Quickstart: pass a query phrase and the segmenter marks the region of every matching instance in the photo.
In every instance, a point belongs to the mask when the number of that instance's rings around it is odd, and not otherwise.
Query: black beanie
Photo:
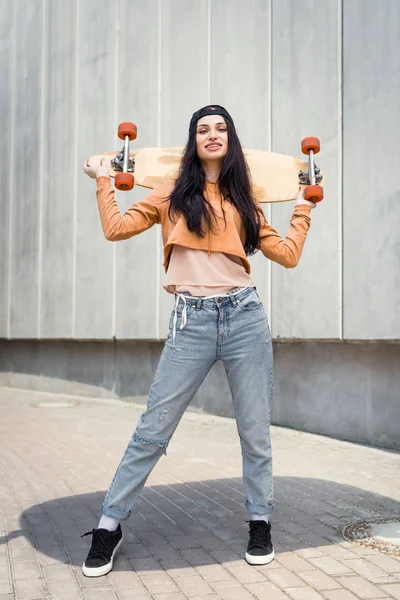
[[[208,105],[193,113],[190,123],[189,127],[189,131],[195,126],[198,120],[202,117],[210,115],[222,115],[226,119],[227,119],[234,125],[233,119],[229,114],[225,108],[219,105]]]

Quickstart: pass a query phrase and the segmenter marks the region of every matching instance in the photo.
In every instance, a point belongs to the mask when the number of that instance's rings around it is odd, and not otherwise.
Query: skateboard
[[[301,146],[302,152],[308,156],[308,162],[302,161],[292,156],[259,150],[244,149],[244,155],[250,171],[254,196],[258,201],[266,203],[290,201],[296,199],[300,185],[305,186],[304,193],[304,198],[316,202],[323,200],[323,187],[325,183],[325,177],[322,171],[315,165],[314,157],[320,150],[320,143],[317,137],[307,137],[302,140]],[[89,161],[92,166],[100,164],[100,160],[103,156],[108,163],[110,176],[115,178],[115,187],[120,190],[125,191],[132,189],[135,184],[147,188],[153,189],[165,179],[176,179],[179,173],[179,168],[183,151],[183,147],[147,148],[142,148],[130,150],[130,144],[137,136],[137,128],[133,123],[126,122],[119,124],[118,137],[125,142],[121,151],[108,152],[90,157]]]

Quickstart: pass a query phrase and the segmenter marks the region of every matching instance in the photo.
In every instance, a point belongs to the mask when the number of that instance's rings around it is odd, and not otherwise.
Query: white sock
[[[263,520],[267,522],[267,523],[269,522],[269,518],[268,514],[262,514],[250,513],[250,520]]]
[[[107,516],[103,514],[102,513],[98,527],[99,528],[107,529],[109,531],[114,531],[118,528],[119,520],[115,518]]]

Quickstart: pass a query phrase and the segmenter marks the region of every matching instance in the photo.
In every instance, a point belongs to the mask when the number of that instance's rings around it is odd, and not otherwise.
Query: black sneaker
[[[109,531],[106,529],[94,529],[80,536],[93,535],[91,547],[87,557],[82,568],[83,574],[88,577],[95,577],[104,575],[111,571],[113,566],[113,560],[116,553],[123,540],[120,523],[115,531]]]
[[[246,553],[245,554],[245,558],[248,563],[252,565],[262,565],[270,563],[274,558],[274,551],[271,539],[271,523],[261,520],[249,520],[249,541]]]

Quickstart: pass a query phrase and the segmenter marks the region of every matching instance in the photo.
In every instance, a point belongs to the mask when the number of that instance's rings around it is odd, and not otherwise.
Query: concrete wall
[[[400,76],[397,57],[400,53],[400,3],[396,0],[349,0],[189,0],[106,1],[0,0],[1,55],[0,66],[2,85],[0,118],[2,124],[0,217],[3,225],[0,246],[0,337],[12,339],[126,339],[159,340],[165,337],[172,298],[162,290],[162,245],[159,225],[127,242],[112,244],[104,240],[96,207],[93,183],[80,168],[87,156],[119,146],[115,129],[121,120],[134,120],[139,126],[138,145],[184,145],[190,113],[207,102],[220,102],[233,113],[243,145],[299,155],[301,137],[311,134],[319,136],[323,147],[318,161],[327,174],[326,199],[312,214],[312,226],[299,267],[289,271],[270,263],[259,253],[251,259],[254,277],[266,306],[275,338],[383,340],[400,339],[400,256],[397,231],[400,220],[400,191],[395,160],[400,132],[399,112]],[[284,236],[293,205],[265,206],[266,215]],[[138,188],[131,193],[116,194],[122,212],[147,192]]]
[[[272,413],[272,423],[301,430],[320,433],[339,438],[400,450],[400,405],[399,400],[400,378],[400,344],[331,342],[319,342],[274,343],[276,389]],[[132,342],[4,341],[0,343],[0,386],[18,387],[65,394],[120,398],[146,404],[148,392],[155,372],[162,347],[160,342]],[[190,405],[190,409],[230,417],[234,416],[231,394],[222,362],[218,360],[212,368]]]
[[[317,135],[323,147],[317,161],[326,174],[325,202],[312,212],[312,225],[299,266],[289,271],[269,262],[259,253],[251,259],[253,276],[264,302],[276,343],[277,393],[274,422],[365,442],[397,448],[400,398],[399,357],[400,323],[400,190],[398,167],[400,76],[400,2],[396,0],[181,0],[72,0],[0,0],[0,122],[3,135],[0,151],[1,192],[0,197],[0,339],[0,383],[74,393],[111,394],[120,397],[147,395],[174,299],[163,291],[162,244],[159,225],[128,241],[112,244],[103,239],[95,198],[95,184],[81,170],[87,156],[121,146],[115,131],[120,120],[134,120],[139,126],[138,146],[184,145],[191,112],[210,102],[224,104],[234,117],[243,146],[299,155],[302,136]],[[194,400],[194,407],[231,416],[230,395],[221,365],[217,363]],[[265,215],[283,236],[286,232],[293,204],[265,206]],[[148,193],[139,188],[130,193],[116,193],[121,212]],[[284,345],[280,340],[298,340]]]

